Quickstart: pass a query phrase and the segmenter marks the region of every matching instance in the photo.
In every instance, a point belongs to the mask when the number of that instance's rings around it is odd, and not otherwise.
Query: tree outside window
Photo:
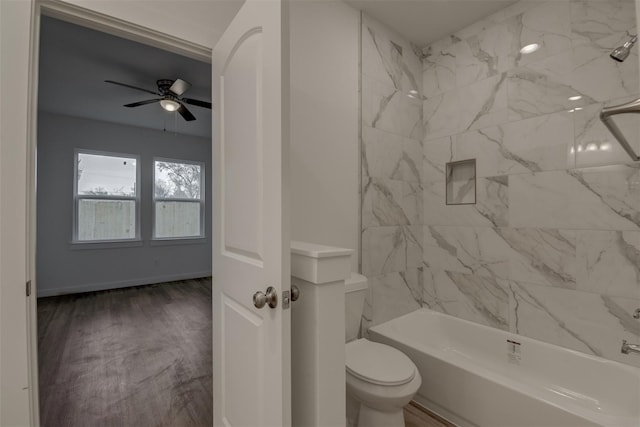
[[[154,238],[159,239],[190,238],[203,236],[203,226],[202,222],[204,209],[204,204],[202,193],[203,164],[190,162],[167,160],[155,160],[154,165]]]

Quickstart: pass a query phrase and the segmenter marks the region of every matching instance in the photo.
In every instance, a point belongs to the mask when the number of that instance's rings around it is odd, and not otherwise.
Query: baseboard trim
[[[445,425],[449,424],[455,427],[479,427],[474,424],[444,408],[440,405],[418,394],[417,393],[411,403],[415,406],[419,407],[434,415],[441,420]]]
[[[176,274],[142,278],[120,281],[106,282],[67,287],[54,288],[50,289],[37,290],[37,298],[44,297],[64,295],[69,294],[90,292],[122,288],[160,283],[180,280],[184,280],[208,277],[212,275],[212,271],[203,271],[199,272],[183,273]]]

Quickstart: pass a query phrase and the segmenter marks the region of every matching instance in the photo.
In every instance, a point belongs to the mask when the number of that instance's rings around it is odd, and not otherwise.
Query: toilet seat
[[[360,339],[346,344],[346,366],[347,372],[355,377],[372,384],[384,386],[396,386],[408,383],[416,376],[416,369],[413,363],[405,354],[394,348],[386,345],[369,341],[365,339]]]

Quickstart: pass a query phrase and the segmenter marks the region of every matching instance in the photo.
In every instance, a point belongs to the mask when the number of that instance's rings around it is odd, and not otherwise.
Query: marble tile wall
[[[422,66],[420,50],[373,19],[362,16],[362,99],[362,271],[370,280],[363,318],[362,327],[364,334],[369,327],[414,310],[422,305],[423,295],[422,275],[423,261],[424,192],[422,170],[423,143],[422,90]]]
[[[631,318],[634,309],[640,307],[640,165],[633,164],[598,119],[600,108],[639,97],[637,46],[627,60],[619,64],[608,57],[609,52],[636,32],[634,0],[554,0],[550,1],[522,1],[426,47],[422,73],[423,123],[420,183],[403,182],[376,194],[384,210],[374,218],[394,218],[399,231],[364,230],[371,244],[385,242],[369,260],[380,274],[375,277],[369,317],[374,323],[421,305],[469,320],[640,367],[640,358],[619,354],[622,339],[640,343],[640,321]],[[476,158],[477,204],[461,206],[445,206],[445,162]],[[401,110],[412,114],[403,119],[378,121],[404,125],[386,159],[367,159],[368,163],[404,179],[408,168],[398,160],[415,155],[408,140],[420,134],[411,121],[421,113],[406,107]],[[406,265],[409,240],[401,227],[413,226],[412,219],[422,220],[421,248],[423,264],[416,267],[421,277],[394,270]],[[637,116],[620,123],[639,153]],[[542,47],[530,55],[522,55],[518,49],[533,42]],[[419,215],[412,208],[421,186],[423,207]],[[391,195],[399,208],[392,211],[383,194]],[[398,158],[397,166],[385,163]]]

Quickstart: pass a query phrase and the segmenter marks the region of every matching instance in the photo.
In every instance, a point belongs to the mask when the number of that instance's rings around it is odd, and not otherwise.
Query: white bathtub
[[[589,426],[640,427],[640,369],[545,343],[463,320],[426,309],[422,309],[369,329],[370,339],[397,347],[412,359],[420,371],[423,381],[415,401],[460,426],[505,427],[535,426],[556,427],[585,427]],[[513,352],[515,347],[520,350],[519,356]],[[509,343],[507,339],[521,344]]]

